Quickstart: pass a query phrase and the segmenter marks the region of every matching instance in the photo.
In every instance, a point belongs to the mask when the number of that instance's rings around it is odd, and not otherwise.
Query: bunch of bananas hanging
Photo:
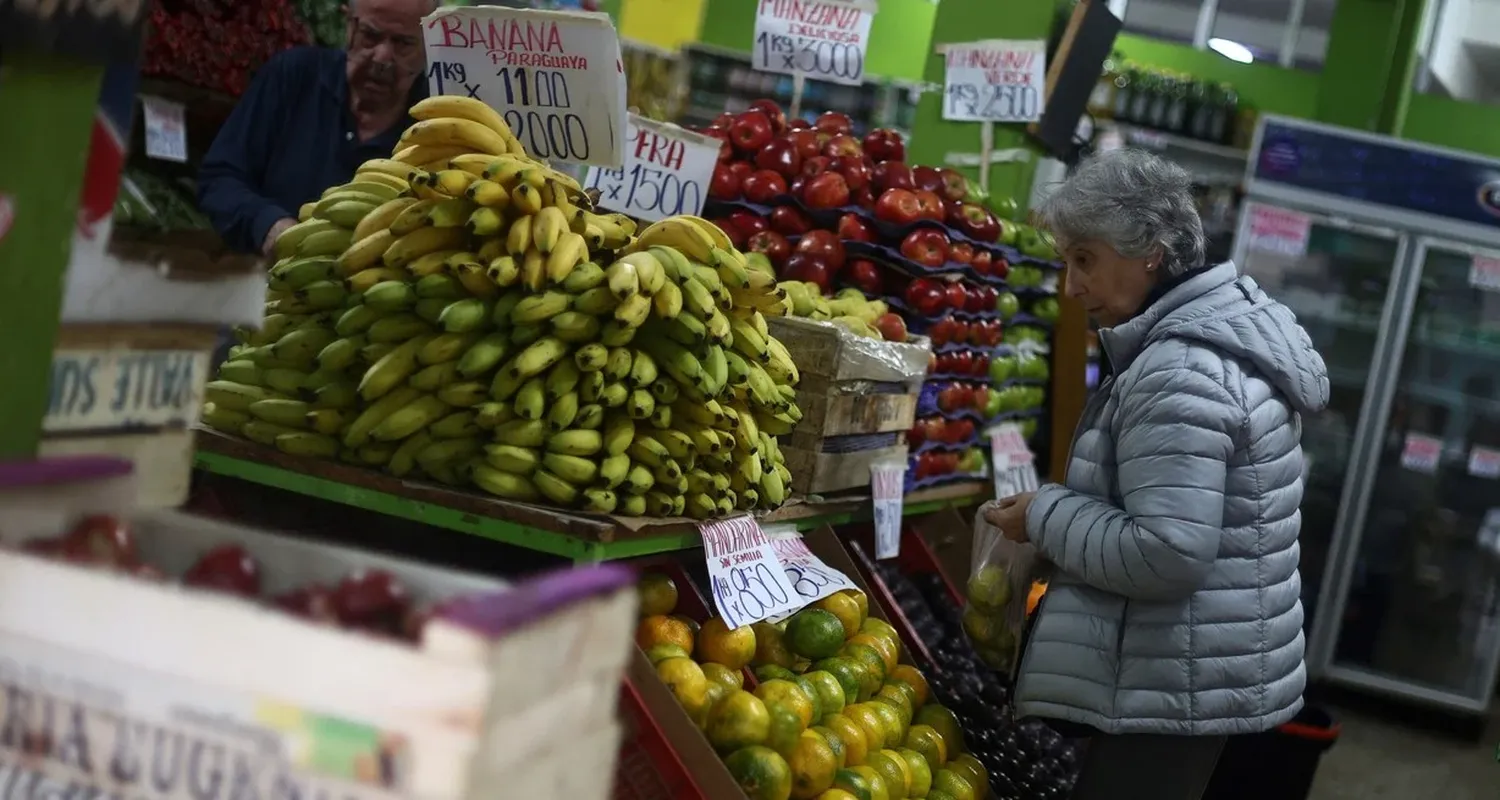
[[[457,486],[471,485],[507,499],[628,515],[710,517],[784,503],[790,479],[775,437],[789,432],[801,416],[794,402],[798,371],[784,347],[767,330],[765,315],[788,314],[791,304],[769,271],[752,267],[715,225],[696,217],[672,217],[639,230],[627,216],[595,213],[576,181],[529,157],[496,112],[472,99],[444,96],[421,101],[394,157],[364,163],[349,184],[326,191],[276,243],[265,320],[258,330],[244,332],[206,391],[203,423],[298,456],[328,457]]]

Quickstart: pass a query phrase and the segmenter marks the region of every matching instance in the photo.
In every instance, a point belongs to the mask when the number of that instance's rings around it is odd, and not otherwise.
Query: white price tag
[[[203,383],[210,370],[209,355],[201,350],[138,350],[116,349],[92,351],[59,350],[53,353],[48,409],[41,427],[48,433],[99,431],[147,430],[166,427],[188,427],[199,418],[203,401]]]
[[[181,163],[185,163],[188,158],[183,104],[151,96],[142,96],[145,133],[145,149],[148,157]]]
[[[607,13],[544,11],[489,6],[442,8],[423,20],[429,93],[476,97],[499,111],[531,157],[615,167],[623,162],[626,132],[625,83],[617,34]]]
[[[775,552],[783,566],[788,580],[799,598],[798,609],[842,590],[859,588],[844,573],[829,566],[809,550],[799,532],[789,526],[789,530],[768,532]]]
[[[945,61],[943,119],[955,121],[1029,122],[1040,120],[1044,107],[1046,61],[1045,42],[1041,40],[988,40],[971,43],[942,45],[939,50]]]
[[[862,84],[866,50],[871,23],[876,10],[874,2],[850,2],[846,0],[760,0],[755,25],[751,67],[756,70],[804,76],[818,80],[850,85]]]
[[[1019,426],[1015,423],[1003,423],[989,432],[994,465],[993,474],[995,497],[1001,499],[1036,490],[1039,486],[1039,479],[1034,462],[1034,457],[1027,444]]]
[[[871,482],[873,506],[873,516],[877,559],[887,559],[899,556],[903,521],[904,479],[906,464],[902,462],[880,462],[871,465]]]
[[[1500,478],[1500,450],[1497,450],[1476,445],[1471,447],[1468,460],[1468,473],[1475,477],[1494,479]]]
[[[792,587],[786,571],[776,554],[771,542],[752,517],[744,515],[721,520],[712,520],[698,524],[704,543],[706,564],[715,606],[729,628],[733,629],[797,610],[806,604]]]
[[[1400,459],[1402,468],[1430,475],[1437,472],[1443,449],[1443,441],[1437,438],[1420,434],[1410,433],[1405,436]]]
[[[1500,291],[1500,258],[1477,255],[1472,258],[1469,276],[1469,282],[1473,287],[1488,291]]]
[[[1300,257],[1306,253],[1311,227],[1311,218],[1300,212],[1257,204],[1250,207],[1248,248],[1252,251],[1276,254],[1291,257]]]
[[[623,166],[615,168],[591,166],[583,183],[585,187],[600,190],[599,206],[645,221],[654,221],[681,214],[700,215],[720,149],[719,140],[671,125],[650,120],[631,114],[628,119],[626,145]]]

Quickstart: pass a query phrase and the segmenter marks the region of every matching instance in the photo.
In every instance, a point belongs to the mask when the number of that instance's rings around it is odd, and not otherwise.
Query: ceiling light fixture
[[[1207,43],[1209,49],[1235,62],[1246,64],[1252,63],[1254,59],[1252,52],[1245,46],[1237,42],[1221,38],[1210,38]]]

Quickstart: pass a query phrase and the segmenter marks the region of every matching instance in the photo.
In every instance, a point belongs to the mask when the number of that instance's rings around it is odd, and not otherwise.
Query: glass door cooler
[[[1267,116],[1260,124],[1250,159],[1234,249],[1240,269],[1295,312],[1328,365],[1332,389],[1329,409],[1302,420],[1307,474],[1301,535],[1303,595],[1309,626],[1308,668],[1321,680],[1413,700],[1458,713],[1477,714],[1488,708],[1500,663],[1500,227],[1500,161],[1299,121]]]

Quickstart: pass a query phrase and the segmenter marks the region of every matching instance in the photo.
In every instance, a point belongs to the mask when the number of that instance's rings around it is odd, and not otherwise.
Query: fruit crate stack
[[[794,315],[833,320],[856,333],[904,342],[910,331],[928,336],[933,350],[908,443],[907,491],[988,474],[984,431],[993,424],[1016,420],[1027,439],[1035,439],[1045,412],[1052,324],[1056,317],[1057,265],[1051,248],[1034,229],[1001,217],[1015,215],[1014,202],[989,201],[957,171],[905,164],[905,144],[897,132],[880,128],[856,139],[847,116],[828,112],[813,121],[790,120],[773,101],[759,100],[743,113],[722,115],[702,131],[724,141],[710,188],[710,215],[731,238],[772,264],[792,302]]]

